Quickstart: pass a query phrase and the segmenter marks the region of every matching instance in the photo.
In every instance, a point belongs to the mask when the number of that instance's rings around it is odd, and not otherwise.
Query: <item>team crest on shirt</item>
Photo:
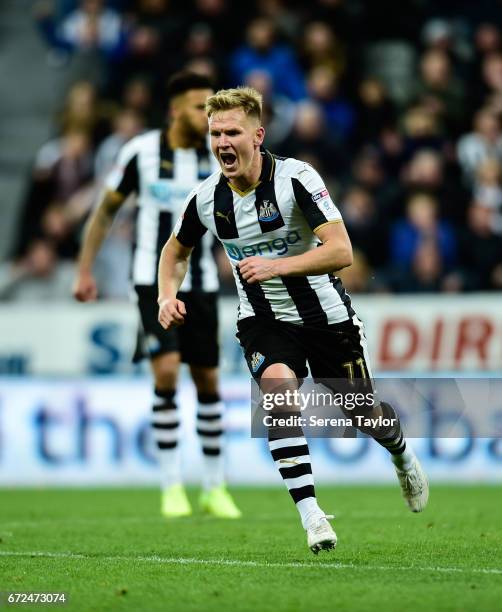
[[[263,200],[260,205],[259,214],[259,220],[265,222],[271,222],[279,217],[279,212],[275,204],[267,200]]]
[[[265,356],[258,352],[254,352],[251,356],[250,361],[251,368],[253,372],[256,372],[265,360]]]

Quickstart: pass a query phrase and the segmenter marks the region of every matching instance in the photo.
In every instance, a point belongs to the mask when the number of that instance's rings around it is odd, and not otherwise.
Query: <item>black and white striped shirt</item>
[[[239,272],[238,263],[245,257],[256,255],[271,259],[302,254],[321,244],[314,231],[325,224],[342,221],[340,213],[332,201],[321,177],[309,164],[292,158],[281,159],[264,150],[262,170],[258,183],[243,193],[231,185],[221,172],[214,173],[189,195],[183,215],[176,224],[174,234],[183,245],[190,247],[208,230],[221,241],[232,267],[240,300],[239,320],[254,315],[304,325],[327,325],[342,322],[352,317],[354,312],[340,279],[328,274],[297,277],[278,277],[259,283],[248,284]]]
[[[165,131],[153,130],[134,138],[121,148],[116,165],[107,178],[105,184],[109,190],[116,191],[125,196],[136,192],[137,211],[133,244],[132,277],[134,285],[156,285],[158,261],[162,248],[171,235],[173,223],[180,215],[187,195],[217,168],[218,164],[208,148],[197,149],[171,149],[168,145]],[[181,290],[213,292],[218,290],[217,267],[212,253],[213,237],[208,234],[196,242],[190,261],[190,265]]]

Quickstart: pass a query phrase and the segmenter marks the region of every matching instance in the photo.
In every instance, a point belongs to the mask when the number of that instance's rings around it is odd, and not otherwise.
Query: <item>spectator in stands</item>
[[[115,116],[113,124],[113,131],[99,146],[96,151],[94,162],[94,175],[97,180],[103,177],[111,170],[120,149],[128,140],[137,135],[145,128],[144,122],[144,118],[132,109],[128,108],[122,110]]]
[[[471,185],[474,179],[476,170],[479,164],[483,161],[489,158],[493,158],[502,161],[502,136],[499,117],[490,109],[484,108],[477,112],[474,118],[474,131],[461,137],[458,143],[457,151],[458,159],[463,171],[465,180],[467,184]]]
[[[231,79],[235,86],[245,81],[248,74],[254,70],[262,70],[268,73],[272,80],[275,94],[282,94],[294,101],[298,101],[306,97],[306,90],[304,77],[291,47],[285,44],[278,43],[276,39],[276,31],[273,21],[267,18],[260,17],[253,20],[247,28],[246,33],[247,43],[235,51],[230,59]]]
[[[319,104],[323,110],[327,126],[336,141],[348,147],[354,129],[356,117],[354,107],[349,101],[339,90],[340,84],[334,71],[326,66],[320,65],[313,68],[308,75],[308,91],[311,98]]]
[[[20,221],[20,230],[14,252],[16,256],[24,255],[28,245],[36,238],[45,237],[51,240],[60,256],[73,258],[79,250],[72,221],[68,218],[65,206],[73,195],[90,183],[93,173],[93,159],[88,134],[80,131],[69,131],[60,138],[48,142],[40,150],[36,158],[25,204]]]
[[[494,212],[491,208],[480,205],[475,200],[468,211],[468,225],[459,232],[459,249],[460,271],[463,289],[469,291],[480,291],[493,289],[502,290],[502,238],[493,232],[493,220]]]
[[[79,6],[58,23],[52,11],[46,11],[38,14],[38,25],[50,46],[59,50],[63,50],[73,56],[72,72],[75,79],[87,78],[98,84],[104,85],[109,74],[107,63],[116,61],[122,57],[126,48],[126,33],[122,16],[116,11],[106,7],[103,0],[80,0]]]
[[[313,101],[298,103],[293,130],[284,142],[276,147],[279,153],[289,157],[294,157],[311,163],[320,173],[335,176],[342,171],[343,156],[340,149],[335,145],[334,140],[327,131],[325,117],[321,107]]]
[[[430,243],[437,251],[442,264],[441,269],[451,270],[456,262],[456,248],[455,235],[453,229],[449,223],[439,217],[439,206],[437,200],[427,193],[416,193],[409,198],[406,209],[406,218],[396,222],[391,228],[390,241],[390,261],[393,268],[405,274],[412,268],[416,258],[417,252],[424,243]],[[432,251],[426,251],[418,256],[419,266],[427,262],[432,263]]]
[[[418,83],[415,95],[420,104],[435,116],[438,123],[448,135],[457,136],[462,126],[465,96],[463,86],[453,73],[450,60],[446,52],[438,49],[428,50],[423,56],[420,65],[421,78]]]
[[[358,86],[356,110],[357,115],[356,128],[356,142],[359,147],[365,142],[369,142],[375,144],[379,141],[381,135],[381,131],[395,125],[397,114],[394,105],[388,96],[386,89],[382,82],[376,78],[372,77],[367,77],[360,81]]]
[[[423,191],[431,194],[440,205],[441,215],[455,223],[463,223],[470,196],[469,192],[462,186],[460,181],[453,179],[450,175],[444,159],[439,152],[425,149],[417,152],[403,169],[401,180],[401,194],[396,201],[398,207],[395,212],[401,213],[401,202],[406,201],[408,197],[417,191]]]
[[[366,256],[373,266],[384,265],[387,260],[387,249],[388,237],[387,224],[379,215],[375,197],[371,192],[359,185],[352,185],[340,199],[340,206],[344,221],[351,238],[352,245]]]
[[[68,300],[71,295],[71,290],[74,274],[74,267],[72,262],[58,262],[56,250],[49,240],[38,238],[26,245],[25,254],[17,260],[0,264],[0,301],[28,301],[34,304],[40,301],[47,301],[61,299]]]
[[[286,141],[292,131],[296,115],[296,105],[290,99],[285,96],[273,93],[273,85],[269,73],[261,70],[253,70],[247,76],[245,84],[254,88],[263,96],[263,119],[266,130],[266,146],[274,150],[282,142]]]
[[[90,81],[79,81],[72,86],[67,94],[63,109],[56,119],[56,125],[58,132],[62,133],[79,131],[87,134],[93,146],[97,145],[110,131],[111,122],[116,108],[114,104],[106,103],[98,98],[96,87]]]
[[[343,47],[328,24],[328,23],[320,21],[315,21],[308,24],[304,31],[301,43],[300,54],[301,61],[306,71],[322,66],[331,69],[334,73],[336,77],[340,78],[344,71],[346,64],[346,60]]]

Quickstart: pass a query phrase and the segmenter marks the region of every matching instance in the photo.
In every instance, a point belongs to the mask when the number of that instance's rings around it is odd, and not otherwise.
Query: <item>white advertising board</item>
[[[0,378],[0,485],[105,485],[116,484],[153,485],[158,482],[159,474],[149,424],[151,400],[151,382],[144,375],[133,378],[115,376],[74,380],[53,380],[14,378]],[[227,410],[226,464],[229,482],[236,484],[282,484],[272,462],[266,440],[250,438],[250,383],[244,378],[225,377],[221,383]],[[431,479],[437,481],[502,482],[502,444],[500,439],[431,439],[412,440]],[[316,438],[310,441],[313,467],[317,482],[334,484],[346,482],[394,482],[395,475],[385,450],[369,438],[345,439]],[[183,382],[177,397],[183,420],[182,441],[184,473],[188,482],[197,483],[201,477],[201,455],[194,425],[195,396],[190,383]]]
[[[437,371],[477,371],[502,372],[502,310],[500,298],[493,294],[468,296],[357,296],[352,302],[364,322],[374,371],[432,372]],[[58,375],[128,374],[146,371],[146,366],[132,366],[131,359],[136,338],[137,316],[135,305],[129,303],[63,304],[54,303],[34,306],[22,304],[0,305],[0,373],[13,374]],[[222,371],[229,373],[246,373],[246,366],[235,338],[236,302],[233,298],[225,298],[220,301],[221,359]]]

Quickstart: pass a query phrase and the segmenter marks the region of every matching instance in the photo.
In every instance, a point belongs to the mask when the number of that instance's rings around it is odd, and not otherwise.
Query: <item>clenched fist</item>
[[[159,301],[159,310],[158,321],[163,328],[167,330],[174,326],[178,326],[184,324],[184,318],[187,314],[184,302],[174,298],[167,298]]]
[[[73,295],[78,301],[85,302],[97,300],[97,287],[96,282],[92,274],[88,272],[79,272],[75,280],[72,291]]]

